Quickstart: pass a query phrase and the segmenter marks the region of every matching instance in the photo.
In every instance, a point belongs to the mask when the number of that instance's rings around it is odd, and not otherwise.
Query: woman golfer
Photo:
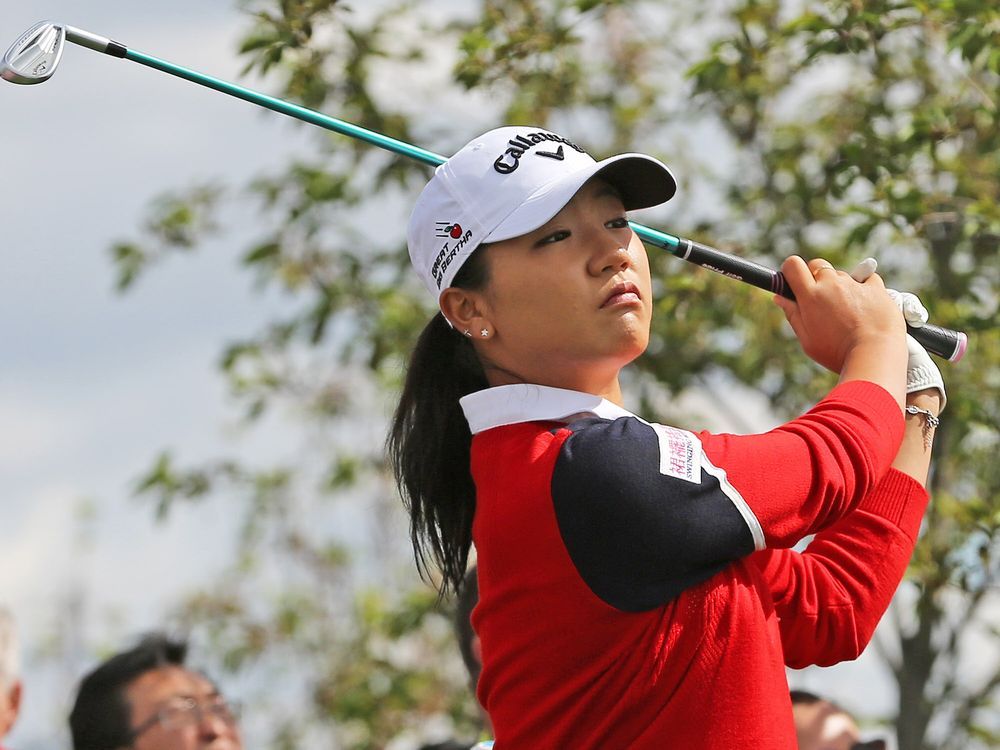
[[[945,396],[938,371],[918,346],[909,358],[903,315],[877,275],[861,283],[822,260],[787,259],[782,268],[798,302],[777,298],[808,357],[840,375],[838,385],[808,413],[765,434],[744,436],[697,433],[648,422],[624,409],[619,373],[647,347],[653,302],[646,250],[627,224],[626,211],[659,204],[674,195],[675,181],[665,165],[647,155],[627,154],[596,162],[571,141],[536,127],[506,127],[477,137],[439,168],[418,199],[407,231],[412,264],[440,306],[416,344],[389,440],[390,455],[412,520],[412,537],[421,571],[440,568],[443,591],[458,588],[473,543],[477,551],[480,600],[472,619],[481,641],[483,669],[477,692],[493,722],[497,749],[795,748],[795,733],[784,668],[851,660],[863,650],[904,572],[925,506],[930,437]],[[815,538],[803,554],[789,548],[813,533]]]

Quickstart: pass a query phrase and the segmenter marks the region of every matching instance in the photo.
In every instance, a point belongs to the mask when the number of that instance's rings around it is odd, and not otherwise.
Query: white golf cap
[[[676,192],[676,183],[669,169],[657,159],[643,154],[627,153],[596,161],[568,139],[535,126],[511,126],[492,130],[470,142],[439,167],[421,193],[412,212],[407,229],[408,250],[414,267],[436,300],[475,249],[482,244],[517,237],[537,229],[556,215],[588,180],[599,174],[619,191],[626,210],[649,207],[669,200]]]

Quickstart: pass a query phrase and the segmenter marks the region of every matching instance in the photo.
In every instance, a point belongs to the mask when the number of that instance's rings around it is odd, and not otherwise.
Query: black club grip
[[[674,252],[677,256],[710,270],[793,300],[794,296],[782,273],[753,262],[686,239],[682,239]],[[968,339],[965,333],[930,324],[926,324],[918,328],[907,326],[908,333],[929,352],[952,362],[957,362],[962,358],[968,348]]]

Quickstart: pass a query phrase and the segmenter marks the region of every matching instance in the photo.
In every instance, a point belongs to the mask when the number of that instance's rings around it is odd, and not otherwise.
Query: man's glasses
[[[235,725],[239,714],[238,705],[228,703],[221,695],[201,704],[192,697],[180,697],[171,699],[160,708],[156,714],[132,730],[131,735],[132,742],[145,732],[158,724],[163,730],[171,731],[199,724],[208,716],[214,716],[229,725]]]

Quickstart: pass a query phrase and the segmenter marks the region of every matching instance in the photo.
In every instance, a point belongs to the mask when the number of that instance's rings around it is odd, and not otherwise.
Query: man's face
[[[147,672],[131,682],[125,692],[131,711],[131,728],[140,733],[132,746],[135,750],[242,750],[242,743],[234,717],[229,713],[224,700],[213,684],[201,675],[178,666],[168,666]]]
[[[21,695],[21,682],[15,682],[11,685],[6,685],[0,679],[0,741],[10,731],[16,720],[19,711]]]
[[[819,701],[809,704],[795,704],[793,709],[800,750],[850,750],[859,740],[859,730],[853,719],[843,711],[826,701]]]

